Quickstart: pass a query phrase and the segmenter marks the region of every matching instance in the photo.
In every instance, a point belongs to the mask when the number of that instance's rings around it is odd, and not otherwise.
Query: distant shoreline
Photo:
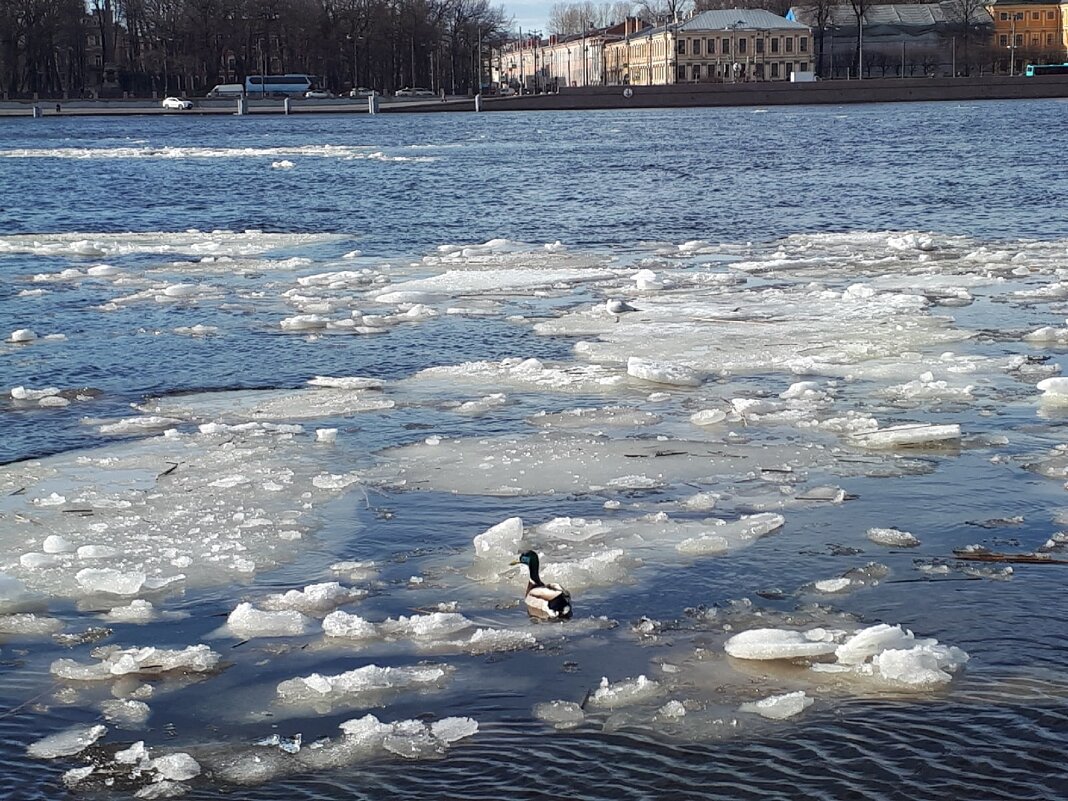
[[[563,88],[558,93],[481,98],[482,111],[550,111],[638,108],[666,108],[918,102],[1068,98],[1068,75],[1034,77],[987,76],[966,78],[918,78],[822,81],[807,83],[770,82],[729,84],[684,84],[665,86],[607,86]],[[61,99],[0,101],[0,117],[31,116],[36,105],[41,116],[210,115],[237,115],[237,99],[194,98],[194,109],[183,111],[162,109],[158,99],[123,99],[105,100]],[[380,100],[379,114],[475,111],[475,99],[468,96],[414,100],[389,98]],[[335,98],[314,100],[293,98],[289,105],[289,114],[368,114],[366,99]],[[278,115],[286,113],[284,101],[276,99],[248,99],[248,115]]]

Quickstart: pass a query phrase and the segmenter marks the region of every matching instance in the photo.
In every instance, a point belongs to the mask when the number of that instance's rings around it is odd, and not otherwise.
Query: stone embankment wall
[[[669,108],[674,107],[815,104],[842,104],[878,102],[1013,99],[1068,97],[1068,75],[1032,77],[989,76],[965,78],[921,78],[823,81],[803,83],[684,84],[667,86],[634,86],[578,87],[561,89],[558,94],[486,99],[483,106],[486,110],[548,110],[622,108]],[[624,91],[630,88],[630,97],[626,97]]]

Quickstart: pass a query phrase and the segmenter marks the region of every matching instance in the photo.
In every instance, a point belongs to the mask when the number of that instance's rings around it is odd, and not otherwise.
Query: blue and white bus
[[[1038,75],[1046,75],[1061,74],[1068,75],[1068,63],[1063,64],[1041,64],[1043,65],[1029,64],[1026,66],[1025,75],[1031,77]]]
[[[286,74],[284,75],[248,75],[245,80],[245,92],[248,97],[252,98],[264,96],[292,95],[301,96],[307,91],[316,86],[315,78],[306,74]]]

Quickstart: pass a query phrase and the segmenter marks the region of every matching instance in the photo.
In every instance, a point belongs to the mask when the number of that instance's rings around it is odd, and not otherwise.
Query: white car
[[[396,91],[395,96],[400,97],[431,97],[436,96],[434,92],[428,89],[420,87],[406,87]]]
[[[193,108],[193,103],[189,100],[176,97],[165,97],[161,104],[163,109],[182,110],[189,110]]]
[[[307,99],[328,99],[332,97],[332,94],[326,90],[310,90],[305,92],[304,97]]]

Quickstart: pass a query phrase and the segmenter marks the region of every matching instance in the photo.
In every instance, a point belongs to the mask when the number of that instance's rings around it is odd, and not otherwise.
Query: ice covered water
[[[841,752],[847,742],[873,743],[904,797],[925,797],[906,779],[927,763],[892,739],[900,731],[921,750],[980,748],[967,781],[988,786],[1022,775],[1003,755],[1042,752],[1050,698],[1062,696],[1057,618],[1053,564],[1013,570],[956,559],[959,547],[1061,554],[1068,461],[1061,431],[1066,247],[1057,207],[1008,225],[1010,203],[966,226],[954,214],[968,194],[914,205],[925,225],[903,223],[898,182],[889,205],[874,195],[839,208],[813,180],[838,180],[840,164],[817,166],[823,145],[745,171],[740,180],[793,169],[805,200],[787,218],[768,212],[769,189],[687,218],[713,192],[706,163],[686,172],[695,192],[659,195],[642,162],[659,154],[641,146],[623,174],[646,188],[639,206],[614,179],[632,223],[624,227],[584,185],[587,170],[563,169],[587,213],[563,196],[537,210],[524,198],[545,180],[517,181],[509,201],[464,177],[502,141],[510,153],[533,134],[371,147],[360,130],[340,144],[324,130],[310,146],[300,119],[262,141],[212,142],[207,119],[192,143],[117,141],[4,146],[0,179],[77,163],[131,186],[152,185],[159,169],[184,171],[165,220],[151,202],[143,210],[89,221],[74,208],[61,226],[22,204],[15,231],[0,231],[5,320],[0,346],[0,449],[0,637],[4,708],[20,708],[4,738],[19,746],[13,774],[37,781],[23,748],[48,737],[64,784],[88,793],[158,797],[266,782],[265,796],[299,795],[318,780],[434,796],[444,774],[467,782],[477,761],[484,795],[510,795],[533,726],[584,795],[597,796],[569,755],[614,764],[637,793],[649,751],[667,791],[754,781],[781,795],[780,765],[795,791],[820,796],[846,784],[872,796],[888,792]],[[527,548],[541,554],[543,578],[571,590],[576,617],[564,624],[531,623],[521,604],[529,574],[510,563]],[[218,212],[221,230],[204,229],[205,170],[251,190]],[[540,117],[536,158],[511,163],[496,176],[558,161],[571,133]],[[602,136],[633,156],[633,119],[604,114],[622,133],[599,130],[585,144],[595,163]],[[792,765],[780,742],[831,755],[827,771]],[[853,109],[838,118],[806,110],[792,130],[802,136],[814,120],[853,130]],[[457,221],[441,183],[482,206]],[[427,195],[386,216],[383,191]],[[1041,770],[1028,770],[1026,794],[1054,798]],[[376,208],[350,216],[355,186]],[[109,732],[80,749],[99,721]],[[867,136],[857,159],[882,150]]]

